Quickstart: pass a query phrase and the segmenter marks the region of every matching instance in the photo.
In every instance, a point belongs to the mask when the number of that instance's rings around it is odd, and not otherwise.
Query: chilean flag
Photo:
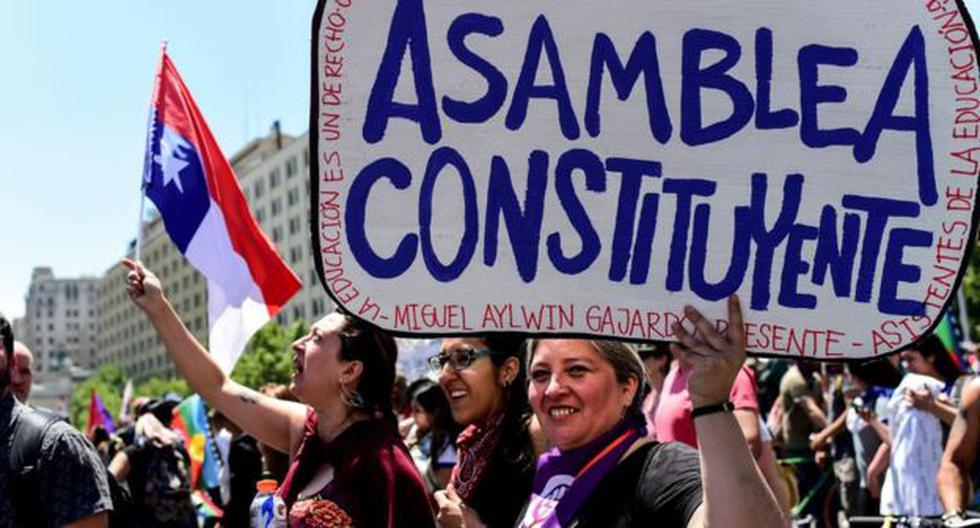
[[[277,253],[252,216],[231,166],[222,154],[203,117],[174,65],[164,49],[154,90],[150,114],[143,181],[144,192],[155,205],[173,242],[193,266],[206,277],[208,292],[209,346],[212,355],[225,373],[230,372],[251,335],[274,316],[281,307],[300,289],[301,283]]]

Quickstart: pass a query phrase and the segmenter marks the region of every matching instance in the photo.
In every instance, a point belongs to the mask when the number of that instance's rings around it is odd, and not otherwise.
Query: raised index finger
[[[744,351],[745,347],[745,336],[743,316],[740,301],[737,294],[733,294],[728,300],[729,324],[728,331],[729,341],[740,350]]]

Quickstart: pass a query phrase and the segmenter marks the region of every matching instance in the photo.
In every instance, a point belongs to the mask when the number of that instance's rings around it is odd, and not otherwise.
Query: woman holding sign
[[[296,369],[290,389],[302,403],[274,399],[231,381],[188,330],[163,294],[159,280],[136,261],[123,261],[130,270],[125,281],[128,295],[148,316],[177,367],[192,389],[210,404],[259,441],[291,456],[291,466],[279,491],[289,509],[289,526],[301,528],[319,526],[421,527],[434,526],[425,487],[406,448],[398,437],[391,402],[397,348],[391,336],[341,313],[332,313],[313,324],[309,334],[293,343]]]
[[[524,511],[521,527],[555,526],[602,527],[631,526],[690,527],[773,527],[789,525],[758,471],[729,402],[731,388],[745,356],[741,310],[736,297],[729,300],[730,329],[727,336],[721,335],[695,309],[688,307],[685,315],[697,327],[698,339],[677,324],[672,329],[681,342],[672,347],[675,354],[693,365],[688,383],[700,452],[676,442],[658,443],[647,438],[642,408],[643,367],[638,355],[626,344],[608,341],[546,339],[530,341],[528,358],[529,400],[536,416],[553,449],[539,458],[530,501]]]

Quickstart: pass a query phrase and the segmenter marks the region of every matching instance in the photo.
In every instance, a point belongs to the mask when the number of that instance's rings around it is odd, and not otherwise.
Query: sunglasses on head
[[[433,371],[440,372],[447,363],[453,371],[460,371],[472,365],[474,361],[483,356],[491,354],[492,350],[485,348],[462,348],[443,353],[441,352],[428,358],[429,364]]]

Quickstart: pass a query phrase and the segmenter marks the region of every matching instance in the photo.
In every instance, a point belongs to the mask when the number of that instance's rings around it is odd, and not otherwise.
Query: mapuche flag
[[[179,433],[183,438],[190,460],[191,484],[193,488],[211,488],[219,485],[219,463],[217,459],[217,454],[208,424],[206,407],[199,395],[194,394],[184,400],[173,409],[171,428]]]
[[[230,372],[252,334],[273,317],[277,312],[300,288],[300,281],[279,256],[252,216],[232,168],[221,152],[204,119],[174,65],[164,49],[154,90],[150,114],[143,180],[144,192],[154,203],[173,242],[189,261],[207,280],[210,352],[224,372]]]

